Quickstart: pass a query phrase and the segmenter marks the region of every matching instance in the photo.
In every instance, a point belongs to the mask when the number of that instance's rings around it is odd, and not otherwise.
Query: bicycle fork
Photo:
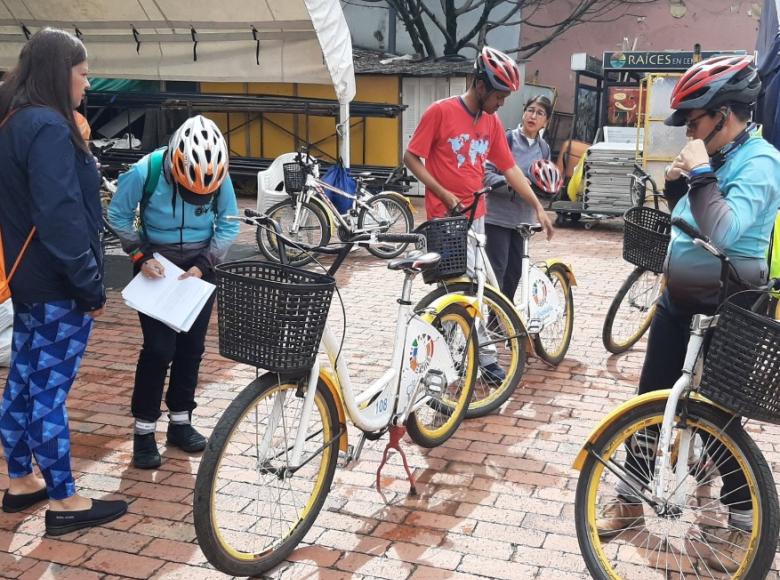
[[[294,471],[301,466],[300,462],[314,403],[320,368],[319,363],[316,359],[308,377],[308,387],[305,391],[300,420],[292,447],[287,446],[285,451],[289,459],[287,463],[290,470]],[[282,391],[275,397],[273,405],[268,421],[268,426],[258,447],[258,463],[262,464],[273,457],[273,438],[277,428],[281,423],[284,428],[285,421],[284,414],[285,400],[287,393]]]
[[[679,400],[693,383],[694,370],[700,357],[704,340],[704,333],[713,323],[715,317],[698,315],[693,318],[690,337],[681,376],[675,383],[666,402],[657,450],[654,474],[653,494],[657,501],[655,510],[667,511],[683,504],[685,500],[684,480],[688,475],[688,462],[692,437],[691,431],[683,425],[680,437],[676,465],[672,466],[672,443]]]

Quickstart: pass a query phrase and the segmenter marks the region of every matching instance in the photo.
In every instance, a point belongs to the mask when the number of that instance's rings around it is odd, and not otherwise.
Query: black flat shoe
[[[93,499],[91,508],[87,510],[73,511],[61,511],[47,510],[45,516],[46,534],[50,536],[58,536],[82,529],[107,523],[120,517],[126,513],[128,507],[126,502],[121,500],[110,501]]]
[[[2,499],[2,511],[8,513],[15,513],[34,506],[38,503],[48,500],[48,496],[46,488],[35,492],[24,494],[10,494],[7,490]]]

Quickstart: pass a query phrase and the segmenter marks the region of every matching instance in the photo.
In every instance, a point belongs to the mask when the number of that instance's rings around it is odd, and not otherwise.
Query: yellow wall
[[[337,155],[335,132],[336,118],[309,116],[307,124],[305,115],[274,113],[264,113],[262,124],[259,114],[230,113],[228,127],[228,115],[223,113],[209,114],[222,129],[230,131],[229,138],[231,153],[243,156],[274,158],[282,153],[293,151],[295,147],[295,138],[288,133],[296,134],[301,141],[308,140],[334,159]],[[366,165],[397,166],[400,162],[400,119],[351,117],[351,159],[353,164]],[[257,83],[201,83],[201,93],[265,94],[335,99],[334,88],[328,85],[305,84]],[[356,76],[356,91],[355,101],[396,104],[400,103],[400,78],[393,76]],[[317,150],[312,147],[312,154],[317,156]]]

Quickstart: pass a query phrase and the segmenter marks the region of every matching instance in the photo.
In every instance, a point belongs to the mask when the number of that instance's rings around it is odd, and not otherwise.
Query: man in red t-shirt
[[[470,205],[474,198],[473,193],[482,189],[485,160],[491,161],[505,177],[509,185],[536,211],[537,217],[549,240],[553,234],[552,224],[521,170],[517,167],[507,142],[503,125],[495,113],[509,94],[520,87],[519,72],[516,63],[506,54],[485,46],[475,60],[473,81],[465,94],[435,102],[425,111],[404,155],[404,163],[426,187],[425,202],[428,219],[445,217],[451,209]],[[479,359],[483,377],[491,384],[500,385],[506,378],[506,373],[498,364],[496,348],[487,337],[482,325],[478,323],[477,328],[480,345]],[[481,198],[472,227],[477,234],[484,234],[485,201]],[[475,247],[469,238],[468,255],[468,275],[473,276]]]
[[[504,127],[495,113],[510,93],[520,88],[519,72],[512,58],[486,46],[476,58],[473,81],[465,94],[435,102],[424,113],[404,155],[404,162],[413,174],[426,186],[425,203],[428,219],[447,216],[448,211],[459,205],[466,206],[473,202],[473,193],[483,188],[484,162],[490,160],[504,176],[511,187],[536,210],[537,217],[549,240],[554,232],[551,222],[522,172],[516,165],[506,139]],[[475,229],[484,228],[485,203],[482,199],[475,215]]]

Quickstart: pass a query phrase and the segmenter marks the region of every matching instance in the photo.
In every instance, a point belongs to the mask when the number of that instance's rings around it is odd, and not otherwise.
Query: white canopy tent
[[[63,28],[81,37],[89,50],[90,74],[95,76],[138,79],[214,82],[268,82],[332,84],[340,105],[339,128],[349,127],[349,103],[356,93],[350,34],[338,0],[4,0],[0,5],[0,69],[7,70],[14,66],[27,35],[45,26]],[[349,161],[349,131],[340,130],[342,160]]]

